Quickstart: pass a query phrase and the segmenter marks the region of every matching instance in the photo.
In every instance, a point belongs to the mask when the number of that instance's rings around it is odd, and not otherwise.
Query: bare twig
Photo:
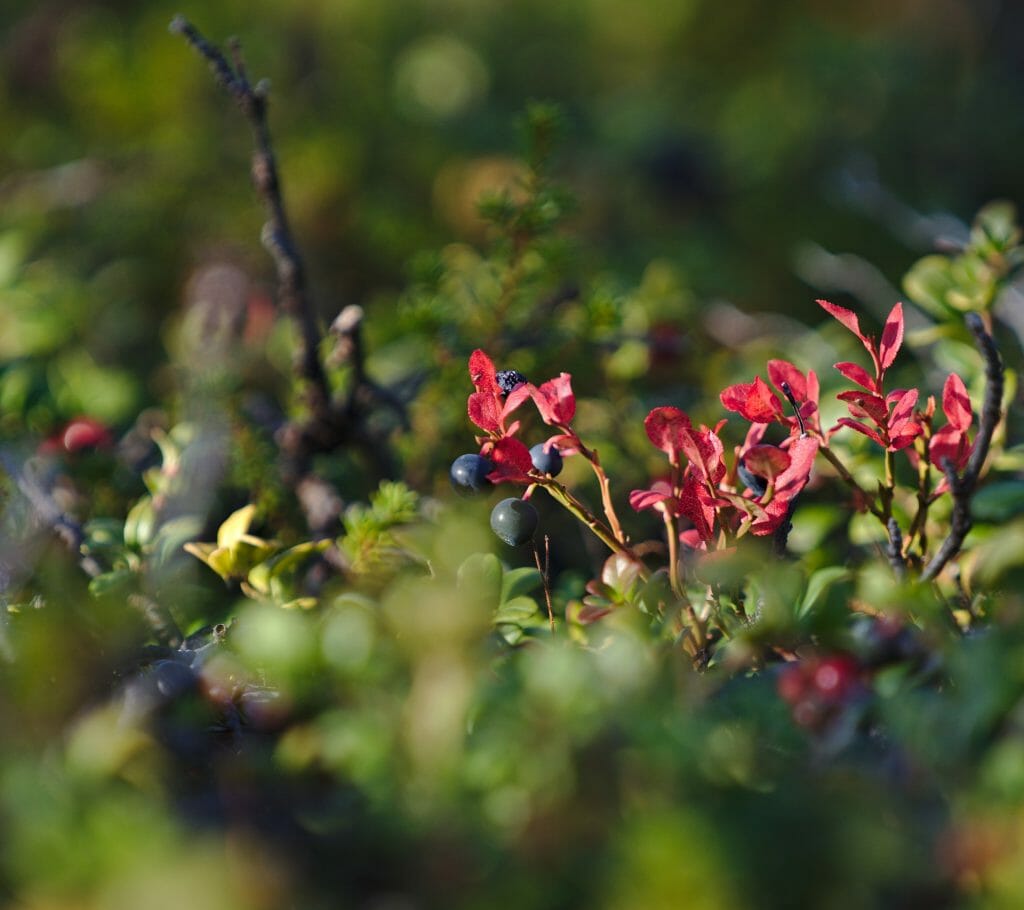
[[[74,555],[83,571],[92,579],[103,573],[102,567],[93,557],[82,552],[85,535],[81,525],[63,511],[44,487],[12,457],[7,453],[0,453],[0,464],[26,499],[41,523],[52,530],[70,552]]]
[[[304,265],[287,217],[268,121],[268,87],[265,81],[251,85],[237,40],[229,43],[230,60],[183,17],[177,15],[170,25],[171,32],[182,35],[209,64],[217,83],[235,100],[252,129],[255,146],[252,159],[252,179],[269,217],[262,231],[262,241],[275,263],[281,308],[297,323],[300,341],[295,363],[296,374],[303,383],[307,416],[282,428],[277,440],[286,459],[285,472],[295,481],[310,473],[314,455],[328,453],[350,444],[360,449],[371,469],[382,477],[395,476],[395,467],[380,432],[369,426],[366,417],[380,403],[398,412],[404,425],[407,420],[403,403],[371,381],[365,373],[358,322],[353,328],[354,378],[343,398],[335,400],[320,351],[322,332],[307,284]]]
[[[555,621],[553,613],[553,607],[551,595],[549,570],[550,566],[550,555],[549,538],[547,534],[544,536],[545,552],[545,558],[542,566],[538,549],[534,544],[533,551],[536,566],[541,575],[550,628],[551,632],[555,633]]]
[[[264,80],[253,86],[249,81],[237,40],[229,44],[233,64],[189,22],[179,15],[171,23],[171,31],[184,37],[193,48],[207,60],[217,82],[235,101],[251,127],[255,143],[252,161],[252,175],[255,187],[270,217],[262,230],[262,242],[275,262],[281,307],[297,322],[301,339],[296,366],[298,374],[307,382],[306,403],[315,419],[327,419],[330,413],[331,390],[318,351],[321,335],[314,306],[306,284],[304,264],[289,225],[282,197],[280,181],[267,118],[269,88]]]
[[[974,312],[966,315],[967,324],[985,361],[985,391],[978,432],[971,455],[962,475],[958,476],[953,465],[945,458],[940,466],[946,475],[953,501],[950,532],[938,551],[922,572],[922,579],[927,581],[935,579],[945,566],[959,551],[972,525],[970,506],[972,496],[989,451],[993,435],[1002,415],[1001,405],[1004,385],[1004,371],[1002,361],[993,338],[986,329],[981,317]]]

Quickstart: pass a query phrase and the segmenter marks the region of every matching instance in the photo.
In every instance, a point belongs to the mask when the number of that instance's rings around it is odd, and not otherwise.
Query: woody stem
[[[574,436],[580,453],[585,457],[590,464],[598,482],[601,495],[603,511],[608,521],[609,528],[615,539],[620,546],[625,546],[625,538],[611,498],[609,478],[601,465],[598,452],[585,446],[571,429],[567,427],[559,427],[566,433]]]
[[[636,562],[640,567],[640,576],[645,580],[649,577],[649,573],[635,553],[614,535],[612,531],[562,485],[552,480],[541,484],[551,496],[586,526],[613,552],[621,554]]]

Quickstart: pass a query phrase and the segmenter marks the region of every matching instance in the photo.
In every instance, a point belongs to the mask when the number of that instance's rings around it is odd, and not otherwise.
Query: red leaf
[[[496,380],[496,372],[493,362],[482,350],[478,349],[471,354],[469,362],[469,372],[470,378],[478,392],[489,392],[495,394],[500,394],[500,390]]]
[[[790,466],[791,458],[786,452],[774,445],[756,445],[744,453],[744,464],[752,473],[773,482],[780,475]]]
[[[835,369],[848,379],[867,390],[871,392],[876,392],[877,388],[874,380],[866,370],[857,364],[850,362],[839,362],[834,365]]]
[[[897,430],[890,432],[890,442],[888,448],[895,452],[905,448],[913,443],[916,438],[924,431],[920,424],[915,421],[908,421]]]
[[[908,389],[900,395],[889,419],[888,424],[892,432],[896,432],[901,424],[911,419],[919,396],[919,391],[916,389]]]
[[[820,299],[816,302],[831,315],[852,332],[866,344],[868,340],[861,332],[859,325],[858,317],[850,310],[822,299]]]
[[[512,437],[504,437],[495,441],[486,456],[495,464],[495,470],[488,475],[488,479],[497,482],[504,480],[523,483],[529,483],[530,479],[527,475],[533,468],[532,459],[526,446],[519,440]]]
[[[679,541],[683,546],[693,550],[706,550],[706,544],[701,538],[698,532],[694,529],[688,529],[679,533]]]
[[[576,402],[571,386],[571,375],[563,371],[557,378],[550,380],[531,392],[532,396],[544,422],[548,424],[566,425],[570,423],[575,413]]]
[[[934,434],[929,443],[929,456],[932,463],[941,469],[944,459],[949,459],[958,470],[966,465],[973,447],[968,440],[966,434],[951,424],[947,424]]]
[[[846,426],[869,437],[884,448],[886,448],[886,444],[879,434],[874,430],[857,421],[843,417],[836,422],[840,425]]]
[[[684,482],[683,488],[680,493],[679,502],[680,512],[689,519],[702,539],[706,541],[712,539],[715,516],[715,505],[703,482],[692,474],[688,474]]]
[[[724,448],[719,437],[706,426],[701,426],[700,430],[690,430],[683,433],[681,439],[681,448],[690,463],[703,479],[709,480],[716,485],[725,474],[726,470],[723,458]]]
[[[889,408],[885,399],[873,394],[867,394],[856,391],[849,391],[838,394],[837,399],[846,402],[852,416],[860,418],[867,417],[880,426],[886,426],[888,422]]]
[[[966,430],[971,424],[973,417],[971,402],[964,384],[960,377],[952,372],[947,378],[944,387],[942,404],[943,410],[950,424],[960,430]]]
[[[783,412],[781,401],[764,381],[758,375],[752,383],[733,385],[720,392],[720,401],[726,409],[739,413],[745,418],[755,423],[768,423],[782,416]]]
[[[802,490],[807,483],[819,446],[818,438],[808,436],[796,438],[789,447],[788,452],[790,463],[787,469],[780,474],[776,480],[774,497],[765,507],[767,517],[754,522],[750,530],[756,535],[764,535],[774,532],[784,521],[789,511],[790,503]]]
[[[684,412],[677,408],[669,406],[655,408],[648,415],[644,423],[646,432],[652,444],[667,454],[673,463],[678,463],[678,453],[681,449],[683,433],[691,428],[690,418]]]
[[[876,349],[873,340],[863,334],[859,326],[858,316],[850,310],[820,299],[816,302],[831,315],[858,337],[871,356],[877,368],[879,363]]]
[[[879,345],[879,357],[880,369],[883,371],[892,365],[902,344],[904,333],[904,322],[901,302],[897,302],[890,313],[884,326]]]
[[[665,481],[655,481],[649,489],[632,490],[629,496],[629,502],[632,508],[638,511],[649,508],[653,508],[659,504],[673,499],[672,487]],[[673,514],[678,514],[676,509],[677,503],[672,502],[670,510]]]
[[[500,432],[501,405],[497,395],[489,391],[476,391],[469,396],[467,402],[467,410],[470,420],[480,428],[488,432]]]
[[[803,373],[792,363],[782,360],[773,359],[768,361],[767,368],[768,376],[773,385],[781,391],[783,383],[788,384],[798,404],[808,401],[808,382]]]
[[[531,397],[531,394],[536,391],[532,385],[528,383],[523,383],[515,388],[506,398],[502,410],[502,418],[507,417],[512,413],[526,400]]]

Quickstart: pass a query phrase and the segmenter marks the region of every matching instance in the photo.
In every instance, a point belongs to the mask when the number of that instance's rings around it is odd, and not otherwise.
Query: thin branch
[[[251,127],[254,140],[251,171],[255,188],[269,216],[260,236],[276,267],[280,308],[296,323],[299,339],[293,371],[302,384],[307,414],[282,426],[275,435],[283,460],[284,475],[298,486],[309,480],[312,486],[323,491],[328,485],[312,471],[314,455],[332,453],[349,444],[360,451],[370,471],[381,479],[397,476],[397,467],[385,440],[387,430],[371,425],[366,418],[380,405],[395,411],[402,426],[409,426],[405,405],[398,396],[374,383],[366,373],[360,326],[362,313],[359,309],[348,339],[353,359],[353,380],[344,396],[336,401],[321,354],[322,331],[307,283],[305,267],[287,217],[267,115],[269,87],[264,79],[254,85],[249,80],[239,41],[228,41],[230,60],[183,17],[177,15],[170,25],[171,32],[182,36],[208,62],[217,84],[233,98]],[[322,526],[322,504],[304,504],[311,528]]]
[[[61,509],[51,495],[35,477],[6,452],[0,452],[0,464],[25,498],[41,523],[52,531],[76,559],[83,573],[91,579],[102,575],[105,570],[95,558],[85,551],[86,536],[81,524]],[[151,597],[141,594],[132,594],[127,599],[127,603],[140,612],[156,639],[166,646],[176,647],[182,639],[181,631],[167,609]]]
[[[169,27],[172,32],[183,36],[194,49],[207,60],[217,82],[235,101],[252,129],[255,145],[252,161],[252,176],[255,187],[270,217],[262,230],[262,242],[274,261],[278,278],[280,306],[297,322],[301,340],[296,363],[296,372],[307,382],[306,401],[315,419],[327,419],[330,414],[331,390],[318,352],[321,336],[314,306],[306,284],[304,264],[290,228],[281,193],[281,186],[267,118],[268,104],[268,86],[264,80],[252,86],[248,78],[238,41],[229,44],[233,64],[189,22],[181,16],[176,16]]]
[[[972,496],[989,451],[994,432],[1002,417],[1001,407],[1004,385],[1004,367],[994,340],[987,330],[981,317],[974,312],[966,315],[966,322],[985,361],[985,390],[978,432],[971,455],[962,475],[958,477],[952,463],[945,458],[940,466],[946,475],[953,501],[950,532],[937,553],[924,569],[921,579],[928,581],[935,579],[945,566],[959,551],[972,526],[970,506]]]
[[[83,553],[85,534],[80,524],[62,510],[43,486],[7,453],[0,453],[0,463],[32,508],[40,522],[51,530],[77,560],[83,572],[91,578],[99,576],[104,571],[97,561],[90,555]]]
[[[550,628],[551,633],[555,633],[556,629],[551,595],[549,570],[550,566],[550,556],[549,539],[548,535],[544,535],[545,551],[545,558],[542,566],[538,549],[534,543],[533,548],[533,552],[536,566],[541,575]]]

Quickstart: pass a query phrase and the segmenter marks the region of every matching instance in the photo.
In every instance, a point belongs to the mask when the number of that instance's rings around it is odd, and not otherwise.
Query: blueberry
[[[153,666],[153,675],[158,693],[168,699],[174,699],[179,697],[192,689],[196,683],[196,678],[191,668],[180,662],[165,659],[156,662]]]
[[[491,528],[500,539],[510,546],[519,546],[531,540],[538,524],[538,513],[531,503],[517,498],[509,498],[497,503],[492,512],[490,522]]]
[[[501,370],[496,373],[496,380],[503,394],[508,395],[517,387],[527,382],[526,376],[515,370]]]
[[[474,494],[486,491],[492,485],[486,476],[494,470],[493,462],[477,454],[465,454],[458,457],[452,464],[450,470],[450,478],[453,488],[458,492],[464,494]]]
[[[755,474],[747,468],[742,458],[737,465],[737,473],[739,478],[744,484],[755,496],[760,497],[766,492],[768,485],[767,479],[759,475]]]
[[[545,451],[545,444],[540,443],[530,448],[530,455],[534,468],[541,473],[555,477],[561,472],[563,465],[563,459],[558,449],[553,446]]]

